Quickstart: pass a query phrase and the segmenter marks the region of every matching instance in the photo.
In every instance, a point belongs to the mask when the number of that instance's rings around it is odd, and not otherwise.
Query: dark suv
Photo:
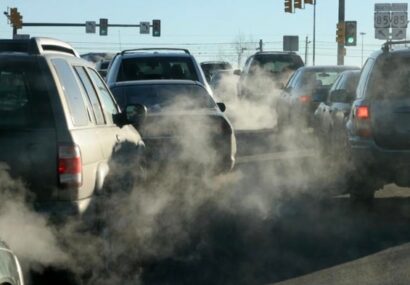
[[[32,38],[27,40],[0,40],[0,162],[7,164],[12,176],[23,179],[27,186],[33,193],[35,205],[38,210],[61,216],[68,214],[82,214],[88,209],[96,193],[102,190],[106,178],[110,172],[110,163],[120,151],[122,145],[132,145],[136,155],[145,147],[140,136],[121,111],[98,72],[86,61],[80,58],[71,46],[61,41],[45,38]]]
[[[410,186],[410,49],[392,49],[394,41],[384,45],[381,51],[376,52],[370,56],[363,68],[356,92],[356,96],[347,125],[348,139],[349,148],[354,166],[356,184],[352,191],[351,196],[363,199],[371,199],[376,190],[389,183],[395,183],[400,186]]]
[[[296,70],[300,67],[305,66],[300,56],[292,52],[258,52],[248,58],[246,62],[238,83],[238,96],[242,98],[254,99],[261,95],[271,94],[273,88],[277,88],[278,85],[285,84],[293,73]]]

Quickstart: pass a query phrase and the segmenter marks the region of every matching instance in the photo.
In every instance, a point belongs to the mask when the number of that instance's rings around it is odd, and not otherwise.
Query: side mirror
[[[138,128],[143,124],[146,118],[147,114],[147,109],[144,105],[138,104],[134,104],[136,105],[128,105],[122,113],[117,114],[113,116],[114,121],[118,126],[122,127],[125,125],[131,124]]]
[[[239,76],[242,74],[242,71],[238,69],[237,69],[235,70],[234,70],[233,74]]]
[[[220,102],[218,103],[217,104],[218,108],[222,111],[220,112],[225,112],[226,109],[226,105],[224,103]]]
[[[317,89],[312,97],[313,98],[313,102],[320,103],[326,101],[328,95],[328,91],[325,89]]]
[[[134,105],[130,105],[126,106],[125,110],[125,114],[127,122],[130,124],[134,125],[134,127],[139,128],[144,122],[146,118],[147,114],[147,110],[146,106],[140,104],[136,104]]]

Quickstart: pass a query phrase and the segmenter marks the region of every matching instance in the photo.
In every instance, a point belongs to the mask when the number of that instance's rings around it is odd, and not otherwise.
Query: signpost
[[[140,34],[150,34],[150,22],[140,22]]]
[[[297,36],[283,36],[283,50],[286,51],[299,51],[299,37]]]
[[[383,40],[401,40],[406,38],[407,29],[408,21],[408,3],[376,3],[375,6],[374,22],[375,32],[375,38]]]
[[[86,29],[86,33],[96,33],[96,22],[94,21],[86,21],[85,27]]]

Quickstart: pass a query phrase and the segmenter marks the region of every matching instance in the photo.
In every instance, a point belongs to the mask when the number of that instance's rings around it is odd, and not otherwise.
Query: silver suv
[[[131,121],[120,110],[110,91],[96,70],[86,61],[80,58],[74,49],[64,42],[47,38],[32,38],[28,40],[0,40],[0,127],[0,161],[8,166],[11,176],[23,179],[27,186],[34,194],[35,206],[38,210],[60,215],[85,213],[97,192],[103,189],[104,183],[110,172],[110,163],[119,154],[123,145],[133,145],[136,152],[143,150],[144,145],[138,132],[130,125]]]

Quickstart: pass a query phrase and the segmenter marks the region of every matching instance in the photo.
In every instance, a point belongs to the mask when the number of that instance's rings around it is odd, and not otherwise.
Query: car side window
[[[74,68],[84,88],[91,106],[95,117],[95,121],[97,125],[101,125],[106,123],[105,122],[100,102],[93,86],[91,80],[84,69],[84,67],[79,66],[75,66]]]
[[[374,65],[374,60],[371,58],[369,58],[366,62],[362,70],[359,81],[356,91],[356,97],[358,98],[362,98],[364,97],[366,92],[365,91],[368,80],[370,76],[371,71]]]
[[[95,70],[88,68],[88,71],[97,89],[97,92],[101,100],[106,118],[108,120],[112,123],[113,123],[112,118],[112,116],[118,113],[118,108],[115,102],[112,97],[110,92],[103,81]]]
[[[72,120],[73,124],[76,126],[85,126],[89,124],[91,118],[90,118],[85,104],[82,95],[78,82],[75,77],[74,72],[70,65],[63,59],[53,59],[52,62],[56,71],[68,105]]]

